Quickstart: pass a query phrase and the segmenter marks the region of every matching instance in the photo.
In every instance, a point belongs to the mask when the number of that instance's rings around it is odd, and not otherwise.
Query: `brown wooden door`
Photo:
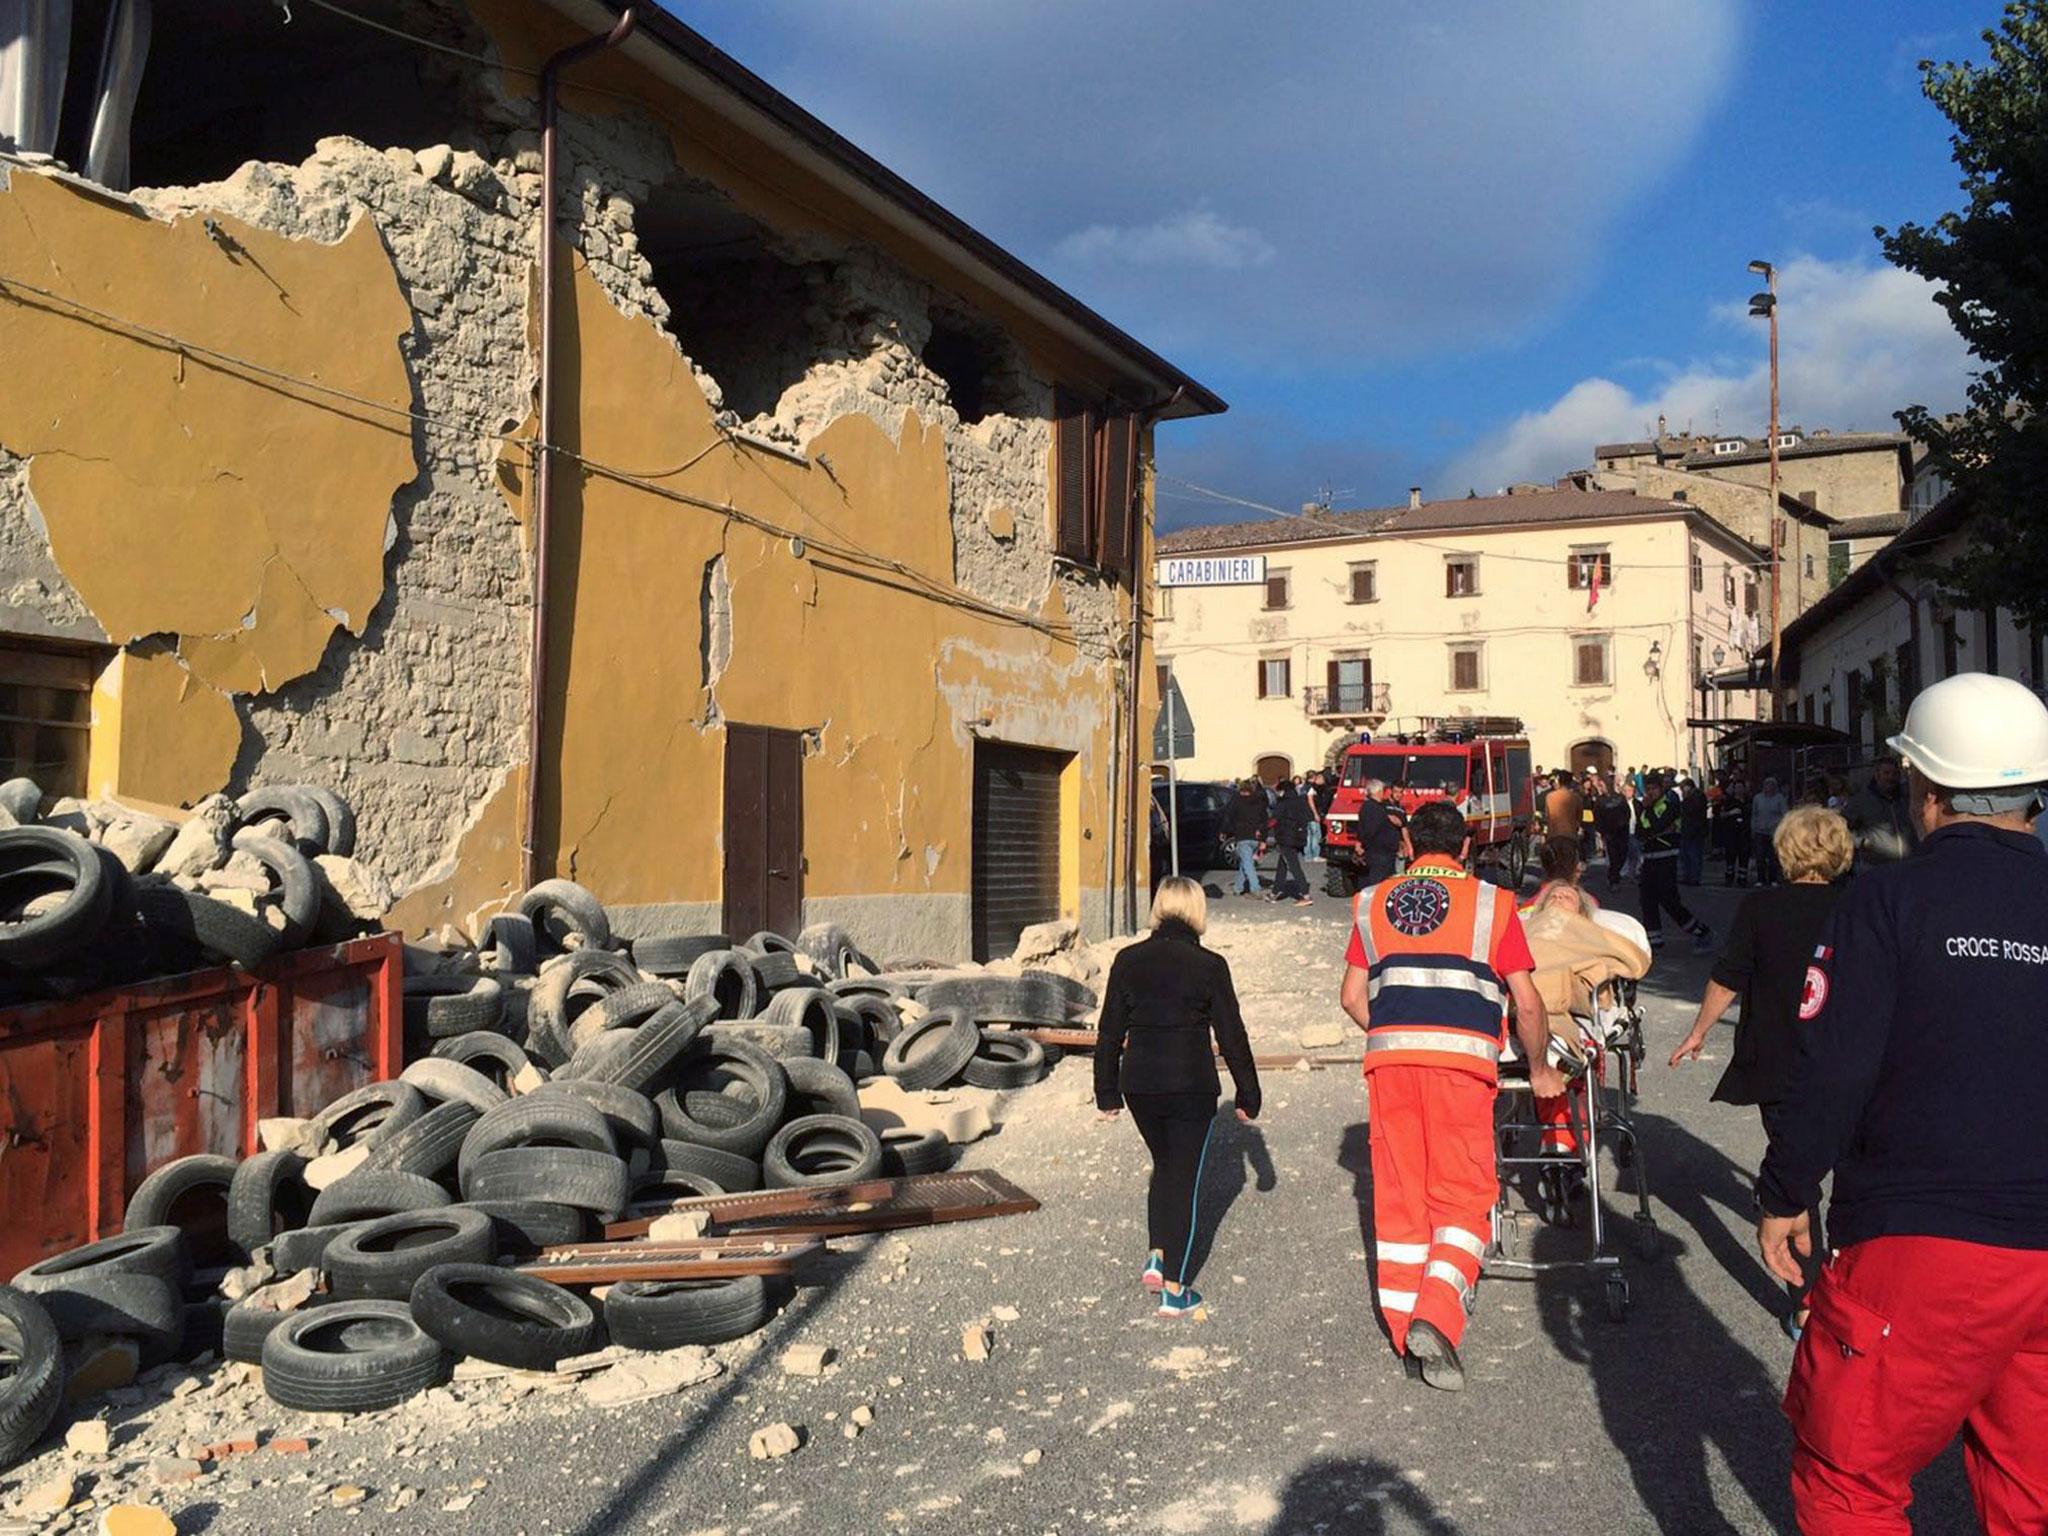
[[[725,931],[740,940],[764,929],[793,937],[801,926],[803,885],[802,742],[799,732],[752,726],[728,725],[723,796],[723,878]]]

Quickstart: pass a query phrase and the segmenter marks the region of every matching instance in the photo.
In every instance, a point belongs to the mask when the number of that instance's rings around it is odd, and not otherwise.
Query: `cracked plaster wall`
[[[1005,362],[1002,396],[1021,409],[964,427],[920,356],[935,305],[951,301],[877,251],[811,231],[788,234],[791,250],[810,262],[835,341],[750,429],[783,444],[775,453],[732,440],[720,386],[661,328],[669,313],[638,244],[636,207],[678,174],[678,138],[636,112],[565,114],[565,192],[576,274],[562,293],[567,442],[660,488],[751,508],[827,542],[844,539],[978,597],[1079,627],[1087,650],[910,593],[857,568],[793,556],[785,541],[618,481],[566,474],[555,558],[566,568],[554,627],[543,853],[620,905],[709,918],[717,912],[722,719],[807,730],[806,839],[811,910],[854,917],[875,946],[960,952],[966,945],[970,771],[976,735],[1073,751],[1079,784],[1068,881],[1082,916],[1099,915],[1107,876],[1107,785],[1118,593],[1086,574],[1055,569],[1049,547],[1050,384],[1017,352]],[[402,433],[408,470],[379,502],[376,590],[277,668],[235,672],[248,641],[181,662],[234,688],[246,727],[234,784],[305,779],[336,784],[358,804],[367,856],[411,896],[399,910],[408,927],[470,917],[507,895],[516,876],[527,628],[523,453],[492,438],[528,416],[532,379],[527,295],[539,184],[529,135],[496,136],[501,158],[325,140],[302,166],[248,165],[220,184],[141,194],[160,218],[218,210],[295,252],[373,237],[403,299],[388,396],[461,428]],[[51,624],[77,623],[84,605],[44,553],[21,465],[0,461],[0,588]]]

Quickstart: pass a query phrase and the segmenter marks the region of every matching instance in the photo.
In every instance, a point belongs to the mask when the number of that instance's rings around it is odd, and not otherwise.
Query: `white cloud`
[[[1943,409],[1962,403],[1970,360],[1966,348],[1933,298],[1934,285],[1892,266],[1801,257],[1780,268],[1781,424],[1844,430],[1893,430],[1892,412],[1915,402]],[[1768,376],[1764,322],[1749,317],[1743,304],[1727,304],[1711,311],[1715,328],[1728,342],[1728,355],[1667,368],[1655,387],[1636,391],[1603,376],[1580,380],[1548,406],[1522,415],[1481,440],[1446,469],[1444,485],[1488,491],[1516,481],[1544,481],[1589,462],[1595,442],[1643,438],[1653,433],[1660,413],[1673,431],[1717,429],[1760,436],[1768,416]]]
[[[1271,264],[1277,253],[1273,245],[1254,228],[1229,224],[1208,208],[1190,210],[1173,217],[1138,226],[1094,224],[1063,237],[1054,248],[1056,258],[1080,265],[1124,264],[1147,267],[1205,267],[1228,272]]]
[[[822,6],[810,0],[706,0],[689,18],[866,150],[1151,344],[1222,373],[1235,364],[1270,374],[1381,363],[1499,344],[1530,334],[1601,263],[1627,213],[1680,162],[1727,91],[1745,25],[1745,0],[1469,0],[1455,8],[1311,0],[1266,7],[1235,0],[1032,0],[1031,4],[912,0]]]

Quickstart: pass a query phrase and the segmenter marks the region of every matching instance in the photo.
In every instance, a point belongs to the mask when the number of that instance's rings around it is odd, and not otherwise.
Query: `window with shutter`
[[[1691,553],[1691,583],[1693,592],[1703,592],[1704,586],[1703,560],[1699,551],[1696,547]]]
[[[1457,598],[1478,595],[1477,557],[1460,557],[1446,560],[1445,567],[1447,597]]]
[[[1609,683],[1609,644],[1606,636],[1579,636],[1574,639],[1574,683],[1578,686],[1603,686]]]
[[[1753,617],[1758,614],[1758,585],[1754,578],[1745,579],[1743,597],[1745,615]]]
[[[1097,538],[1100,568],[1114,577],[1126,573],[1133,556],[1137,458],[1137,418],[1131,414],[1105,418],[1101,425],[1098,481],[1100,502]]]
[[[1260,685],[1259,698],[1280,699],[1289,697],[1291,693],[1291,666],[1290,657],[1263,658],[1260,663]]]
[[[86,790],[87,761],[92,720],[91,695],[95,679],[104,665],[104,653],[17,639],[0,644],[0,759],[4,759],[4,776],[33,778],[51,796],[82,796]]]
[[[1376,602],[1377,598],[1376,583],[1376,562],[1366,562],[1350,565],[1350,601],[1355,604]]]
[[[1093,563],[1094,508],[1097,478],[1097,415],[1065,390],[1056,391],[1054,513],[1056,554],[1077,563]]]
[[[1476,645],[1464,645],[1451,648],[1450,657],[1450,688],[1454,691],[1473,691],[1481,688],[1481,648]]]
[[[1269,570],[1265,585],[1265,608],[1270,609],[1284,609],[1291,606],[1291,585],[1290,572],[1286,570]]]
[[[1587,590],[1591,585],[1596,571],[1602,589],[1612,585],[1611,556],[1607,548],[1576,550],[1569,556],[1567,564],[1568,587],[1573,590]]]

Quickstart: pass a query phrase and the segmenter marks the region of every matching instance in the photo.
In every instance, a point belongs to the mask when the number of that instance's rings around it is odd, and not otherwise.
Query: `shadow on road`
[[[1429,1499],[1389,1463],[1359,1458],[1321,1458],[1307,1464],[1291,1478],[1284,1492],[1280,1511],[1265,1528],[1264,1536],[1310,1536],[1316,1532],[1333,1536],[1459,1536],[1460,1526],[1438,1511]]]
[[[1340,1167],[1351,1174],[1362,1247],[1366,1258],[1369,1300],[1377,1297],[1378,1269],[1373,1207],[1369,1125],[1359,1121],[1346,1126],[1340,1138],[1337,1160]],[[1392,1336],[1375,1300],[1369,1312],[1387,1347],[1392,1349]]]
[[[1277,1172],[1263,1134],[1257,1126],[1241,1124],[1227,1105],[1219,1115],[1198,1195],[1198,1215],[1188,1267],[1189,1281],[1200,1274],[1220,1235],[1223,1222],[1250,1180],[1259,1193],[1270,1193],[1278,1186]]]

